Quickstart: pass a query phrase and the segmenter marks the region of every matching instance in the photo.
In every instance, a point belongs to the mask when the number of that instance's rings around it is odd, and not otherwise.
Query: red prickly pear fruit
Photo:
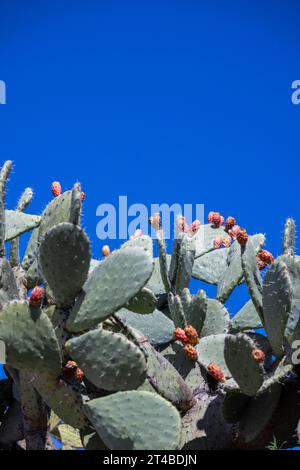
[[[188,338],[184,330],[183,329],[179,327],[174,330],[174,336],[177,340],[182,342],[184,343],[188,343]]]
[[[212,224],[213,222],[213,220],[215,212],[211,211],[210,211],[208,215],[208,218],[207,219],[209,224]]]
[[[76,369],[78,367],[76,362],[74,361],[69,360],[64,366],[63,372],[64,371],[65,372]]]
[[[257,254],[257,257],[263,262],[267,265],[268,264],[270,264],[274,262],[274,258],[272,254],[269,251],[261,249]]]
[[[161,218],[159,213],[156,213],[148,219],[149,224],[155,229],[153,230],[159,230],[161,227]]]
[[[81,383],[84,378],[84,372],[78,367],[76,362],[70,360],[64,365],[63,370],[63,377],[66,379],[74,379]]]
[[[141,237],[142,235],[142,231],[141,229],[137,229],[133,235],[131,237],[130,235],[130,240],[133,240]]]
[[[221,225],[222,219],[221,215],[217,212],[215,212],[213,216],[213,222],[216,227],[219,227]]]
[[[252,351],[252,357],[255,362],[260,363],[264,362],[265,358],[265,354],[262,350],[258,349],[256,349]]]
[[[191,230],[194,234],[195,233],[199,230],[201,223],[197,218],[196,220],[192,222],[191,226]]]
[[[241,227],[237,235],[236,234],[236,238],[238,242],[241,246],[245,246],[248,240],[248,235],[246,229],[242,228]]]
[[[81,201],[84,201],[86,198],[86,193],[82,191],[80,195]]]
[[[226,219],[225,224],[225,229],[227,232],[233,228],[235,226],[236,222],[234,217],[230,216]]]
[[[60,183],[58,181],[54,181],[51,186],[51,190],[54,197],[58,197],[62,192],[62,189]]]
[[[194,346],[199,343],[199,339],[198,334],[196,330],[192,325],[189,325],[184,328],[184,331],[187,337],[190,344]]]
[[[82,382],[85,376],[84,372],[78,367],[77,368],[75,371],[74,377],[78,382]]]
[[[236,225],[234,225],[228,232],[235,240],[237,236],[237,234],[238,234],[240,230],[240,226]]]
[[[226,235],[223,239],[223,242],[222,243],[225,248],[227,248],[231,246],[231,244],[232,240],[230,235]]]
[[[216,237],[213,242],[213,247],[216,248],[220,248],[223,242],[223,239],[220,237]]]
[[[183,350],[185,354],[190,360],[195,361],[198,359],[198,353],[196,348],[190,344],[187,344],[183,349]]]
[[[208,366],[208,371],[213,378],[219,382],[225,382],[225,376],[223,372],[216,364],[212,362]]]
[[[42,305],[40,304],[42,303],[44,296],[44,288],[37,286],[32,290],[32,291],[30,295],[30,304],[36,306]]]
[[[110,255],[110,249],[109,245],[104,245],[102,248],[102,254],[105,258],[106,257]]]

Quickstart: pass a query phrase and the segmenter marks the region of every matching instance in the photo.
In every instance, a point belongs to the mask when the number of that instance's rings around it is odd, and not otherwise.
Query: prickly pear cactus
[[[178,218],[172,254],[168,255],[159,213],[149,219],[156,235],[159,256],[153,259],[153,240],[139,231],[117,250],[110,252],[109,246],[103,246],[101,259],[91,259],[90,240],[81,226],[82,205],[85,196],[77,182],[71,190],[63,192],[59,182],[53,182],[51,188],[53,197],[40,216],[26,213],[34,192],[26,187],[14,211],[5,208],[5,191],[12,165],[8,160],[0,171],[0,339],[6,346],[5,379],[0,381],[0,449],[54,449],[53,437],[61,441],[63,449],[115,450],[265,448],[274,438],[288,446],[295,444],[299,420],[298,369],[294,346],[300,339],[300,258],[295,255],[295,226],[292,220],[287,221],[284,233],[283,253],[276,261],[263,247],[265,237],[261,234],[249,235],[237,225],[233,217],[224,218],[217,212],[210,212],[207,225],[195,220],[189,227],[183,216]],[[236,287],[245,282],[249,292],[249,300],[233,317],[224,304]],[[203,289],[193,294],[189,289],[191,277],[217,286],[216,299],[209,298]],[[32,232],[23,259],[20,254],[20,236],[28,231]],[[9,254],[5,253],[8,241],[10,245]]]

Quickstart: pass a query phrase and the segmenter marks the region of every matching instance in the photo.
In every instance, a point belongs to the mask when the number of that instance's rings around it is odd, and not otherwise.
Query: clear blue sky
[[[300,78],[300,4],[295,0],[249,1],[123,1],[32,1],[2,0],[0,7],[0,79],[7,83],[7,105],[0,105],[0,160],[9,158],[15,161],[15,170],[9,187],[8,204],[12,207],[24,187],[31,185],[37,194],[30,211],[39,213],[50,197],[49,186],[53,180],[60,180],[66,189],[79,179],[87,195],[84,214],[84,225],[92,240],[94,256],[99,256],[102,243],[96,238],[96,207],[103,202],[117,203],[118,195],[128,195],[129,203],[204,203],[207,210],[217,210],[226,215],[234,215],[249,232],[263,231],[267,234],[268,248],[276,255],[280,253],[282,228],[286,217],[291,215],[300,221],[299,195],[300,107],[291,103],[291,82]],[[242,288],[230,305],[232,311],[244,302],[245,292]]]

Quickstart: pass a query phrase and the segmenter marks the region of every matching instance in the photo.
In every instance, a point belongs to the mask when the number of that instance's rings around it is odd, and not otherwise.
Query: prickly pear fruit
[[[267,264],[272,264],[270,263],[274,262],[274,258],[272,254],[269,251],[262,249],[258,251],[257,256],[261,261]]]
[[[32,290],[30,297],[30,304],[36,306],[42,305],[41,304],[44,297],[44,288],[37,286]]]
[[[212,363],[209,364],[207,369],[211,376],[216,380],[220,382],[224,382],[225,380],[225,376],[223,372],[216,364],[212,362]]]
[[[225,230],[228,232],[230,230],[234,227],[236,222],[234,217],[230,216],[226,219],[225,224]]]
[[[248,235],[246,229],[242,228],[240,228],[238,234],[237,232],[236,238],[238,242],[241,246],[245,246],[247,242],[248,238]]]
[[[150,225],[155,229],[153,230],[159,230],[161,227],[161,218],[159,213],[155,213],[154,215],[150,217],[148,221],[149,221]]]
[[[185,354],[190,360],[195,361],[196,361],[198,357],[198,353],[196,348],[190,344],[187,344],[183,349],[183,350]]]
[[[235,239],[236,239],[237,235],[238,234],[240,230],[240,226],[236,225],[235,225],[230,229],[229,229],[228,233]]]
[[[188,343],[189,341],[187,336],[184,330],[183,329],[178,327],[179,328],[176,328],[174,332],[174,336],[177,340],[182,342],[184,343]]]
[[[76,362],[70,360],[64,365],[63,370],[63,377],[68,380],[74,379],[78,381],[78,382],[82,382],[82,381],[84,377],[84,372],[78,367]]]
[[[133,240],[141,237],[142,235],[142,231],[141,229],[137,229],[133,235],[131,237],[130,235],[130,240]]]
[[[54,181],[51,186],[51,190],[54,197],[58,197],[62,192],[62,189],[60,183],[58,181]]]
[[[226,235],[223,239],[222,243],[225,248],[227,248],[231,246],[231,244],[232,240],[230,235]]]
[[[216,227],[219,227],[221,225],[222,221],[222,216],[217,212],[215,212],[213,216],[213,222]],[[223,220],[224,222],[224,217]]]
[[[216,248],[220,248],[223,242],[223,239],[220,237],[216,237],[213,242],[213,247]]]
[[[80,195],[80,197],[82,201],[85,200],[86,196],[86,193],[82,191]]]
[[[191,230],[194,234],[195,233],[199,230],[201,223],[197,218],[196,220],[192,222],[191,226]]]
[[[210,213],[209,211],[208,218],[208,223],[212,224],[213,222],[213,220],[215,212],[211,211]]]
[[[110,252],[110,248],[109,245],[104,245],[102,248],[102,255],[105,257],[109,256]]]
[[[256,349],[252,351],[252,357],[255,362],[259,363],[264,362],[265,358],[265,354],[262,350],[258,349]]]
[[[189,325],[184,328],[184,331],[188,339],[188,342],[193,346],[199,343],[199,339],[198,334],[196,330],[192,325]]]

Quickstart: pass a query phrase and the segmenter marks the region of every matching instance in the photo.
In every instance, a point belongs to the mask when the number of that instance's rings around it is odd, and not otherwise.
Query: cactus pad
[[[121,392],[102,398],[92,400],[86,404],[86,413],[101,438],[108,447],[112,450],[172,450],[177,448],[179,443],[181,428],[181,422],[179,413],[170,403],[161,397],[150,392],[142,391],[129,391],[127,392]]]
[[[53,227],[46,232],[40,244],[40,264],[43,275],[49,285],[58,306],[62,308],[67,308],[71,306],[76,296],[80,291],[87,277],[90,263],[90,245],[87,237],[83,230],[79,227],[69,223],[62,223]]]
[[[56,336],[50,320],[47,315],[38,308],[32,307],[25,301],[24,302],[12,301],[6,305],[0,314],[0,336],[6,345],[7,363],[14,367],[19,369],[50,370],[54,372],[60,372],[61,360],[60,352]]]
[[[136,388],[145,380],[147,367],[144,355],[140,349],[123,335],[102,329],[97,329],[69,340],[66,344],[66,348],[70,355],[84,372],[87,378],[96,386],[102,389],[110,391],[130,390]]]
[[[78,332],[91,327],[104,320],[127,303],[130,299],[136,295],[145,284],[151,275],[153,267],[153,261],[144,249],[140,248],[126,248],[128,249],[116,251],[99,264],[88,279],[83,288],[83,292],[79,297],[72,311],[67,324],[68,331]]]
[[[264,372],[262,364],[255,362],[252,357],[252,352],[256,347],[254,342],[245,334],[240,333],[235,336],[233,335],[227,335],[225,342],[225,350],[224,354],[227,366],[232,376],[239,386],[242,392],[243,393],[248,396],[254,396],[263,383],[264,377]]]

